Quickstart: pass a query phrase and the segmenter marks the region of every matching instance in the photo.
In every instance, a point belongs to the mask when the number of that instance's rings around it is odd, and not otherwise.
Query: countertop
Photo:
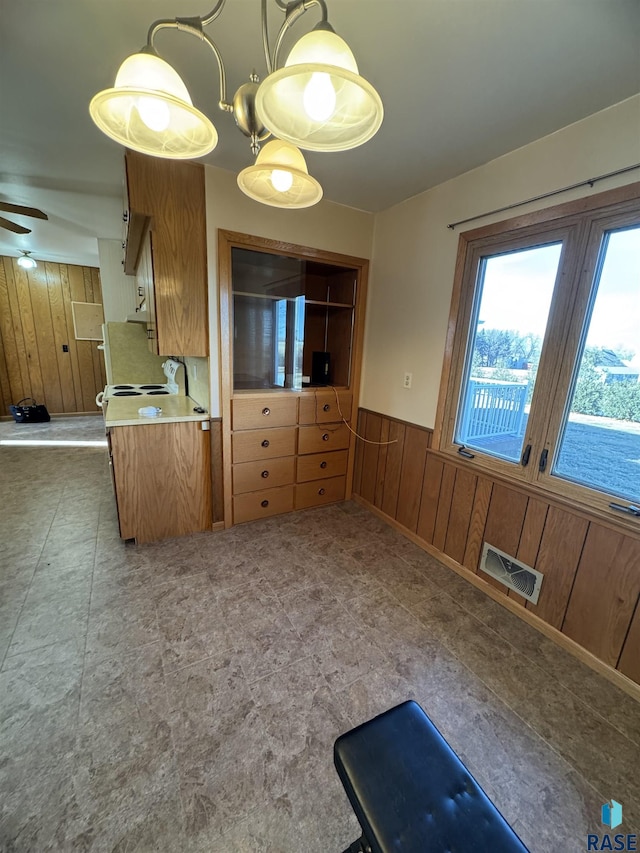
[[[208,412],[198,413],[193,410],[199,404],[188,396],[177,395],[170,395],[135,397],[112,397],[108,399],[105,423],[106,428],[131,425],[196,421],[207,421],[210,416]],[[138,414],[138,409],[147,406],[159,406],[163,412],[157,417],[145,417]]]

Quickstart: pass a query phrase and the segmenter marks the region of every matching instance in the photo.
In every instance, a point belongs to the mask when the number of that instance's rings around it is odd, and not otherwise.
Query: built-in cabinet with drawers
[[[283,392],[279,395],[237,395],[231,399],[232,428],[231,433],[232,464],[231,468],[233,517],[235,523],[345,499],[351,433],[348,427],[352,405],[351,392],[339,391],[337,401],[334,393],[323,389],[308,393]]]
[[[220,279],[223,398],[223,449],[225,476],[225,522],[226,526],[334,502],[350,497],[355,439],[350,427],[354,402],[358,395],[368,261],[223,231],[219,235],[219,275]],[[314,353],[330,353],[328,382],[311,382]]]

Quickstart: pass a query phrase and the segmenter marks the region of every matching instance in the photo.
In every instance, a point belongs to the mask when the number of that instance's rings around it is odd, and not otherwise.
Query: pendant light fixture
[[[106,135],[127,147],[145,154],[178,159],[192,159],[207,154],[215,148],[218,140],[217,131],[209,119],[194,107],[185,84],[175,70],[157,55],[152,48],[147,47],[127,58],[119,68],[113,88],[104,90],[95,95],[90,104],[90,114],[94,122]]]
[[[21,250],[23,254],[17,259],[17,263],[21,268],[26,269],[35,269],[37,266],[37,262],[31,256],[31,251]]]
[[[309,175],[304,157],[299,149],[287,142],[279,140],[272,140],[267,143],[258,154],[255,165],[245,168],[238,176],[237,181],[240,188],[247,196],[269,206],[293,209],[309,207],[317,203],[322,198],[323,192],[319,182]]]
[[[341,151],[357,147],[370,139],[380,127],[383,117],[383,106],[380,97],[372,85],[359,75],[355,58],[345,41],[337,35],[327,22],[323,21],[294,45],[283,68],[268,75],[259,89],[256,101],[258,114],[266,126],[277,136],[307,150],[324,151]]]
[[[325,0],[272,0],[285,15],[272,56],[268,38],[267,0],[261,0],[262,38],[267,76],[261,84],[254,72],[229,101],[227,97],[225,69],[220,51],[205,30],[221,13],[227,0],[220,0],[207,16],[156,20],[149,29],[146,46],[122,62],[113,87],[97,93],[90,103],[90,115],[97,126],[108,136],[128,148],[153,156],[174,159],[190,159],[206,155],[214,149],[219,138],[216,129],[207,116],[194,106],[184,82],[173,68],[158,55],[153,42],[159,30],[170,28],[196,37],[210,48],[217,61],[220,85],[219,109],[232,114],[240,131],[250,139],[250,148],[258,160],[239,174],[238,184],[247,195],[270,206],[297,208],[313,205],[323,196],[319,183],[309,175],[303,155],[293,146],[316,151],[340,151],[356,147],[371,138],[379,128],[383,117],[382,101],[373,87],[361,76],[350,48],[329,26]],[[284,37],[299,18],[316,5],[321,10],[321,22],[294,45],[283,69],[277,67]],[[266,157],[260,150],[261,143],[272,135],[276,138]]]

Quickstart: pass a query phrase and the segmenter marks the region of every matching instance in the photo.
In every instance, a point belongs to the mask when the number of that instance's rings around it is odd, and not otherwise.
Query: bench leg
[[[371,853],[371,849],[370,845],[366,841],[363,835],[361,838],[351,844],[343,853]]]

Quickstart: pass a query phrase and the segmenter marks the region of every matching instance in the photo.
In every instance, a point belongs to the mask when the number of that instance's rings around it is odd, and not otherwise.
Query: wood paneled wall
[[[376,445],[358,441],[353,492],[461,566],[478,575],[499,592],[566,635],[608,665],[640,684],[640,540],[538,495],[478,473],[430,448],[431,432],[363,409],[359,410],[358,433],[371,441],[398,440],[394,445]],[[537,606],[478,570],[484,540],[545,574]]]
[[[102,303],[102,295],[98,268],[42,262],[33,270],[24,270],[16,264],[16,258],[0,257],[0,416],[9,416],[9,406],[22,398],[31,396],[53,413],[96,412],[95,396],[106,384],[103,355],[97,348],[98,341],[75,341],[71,301]]]

